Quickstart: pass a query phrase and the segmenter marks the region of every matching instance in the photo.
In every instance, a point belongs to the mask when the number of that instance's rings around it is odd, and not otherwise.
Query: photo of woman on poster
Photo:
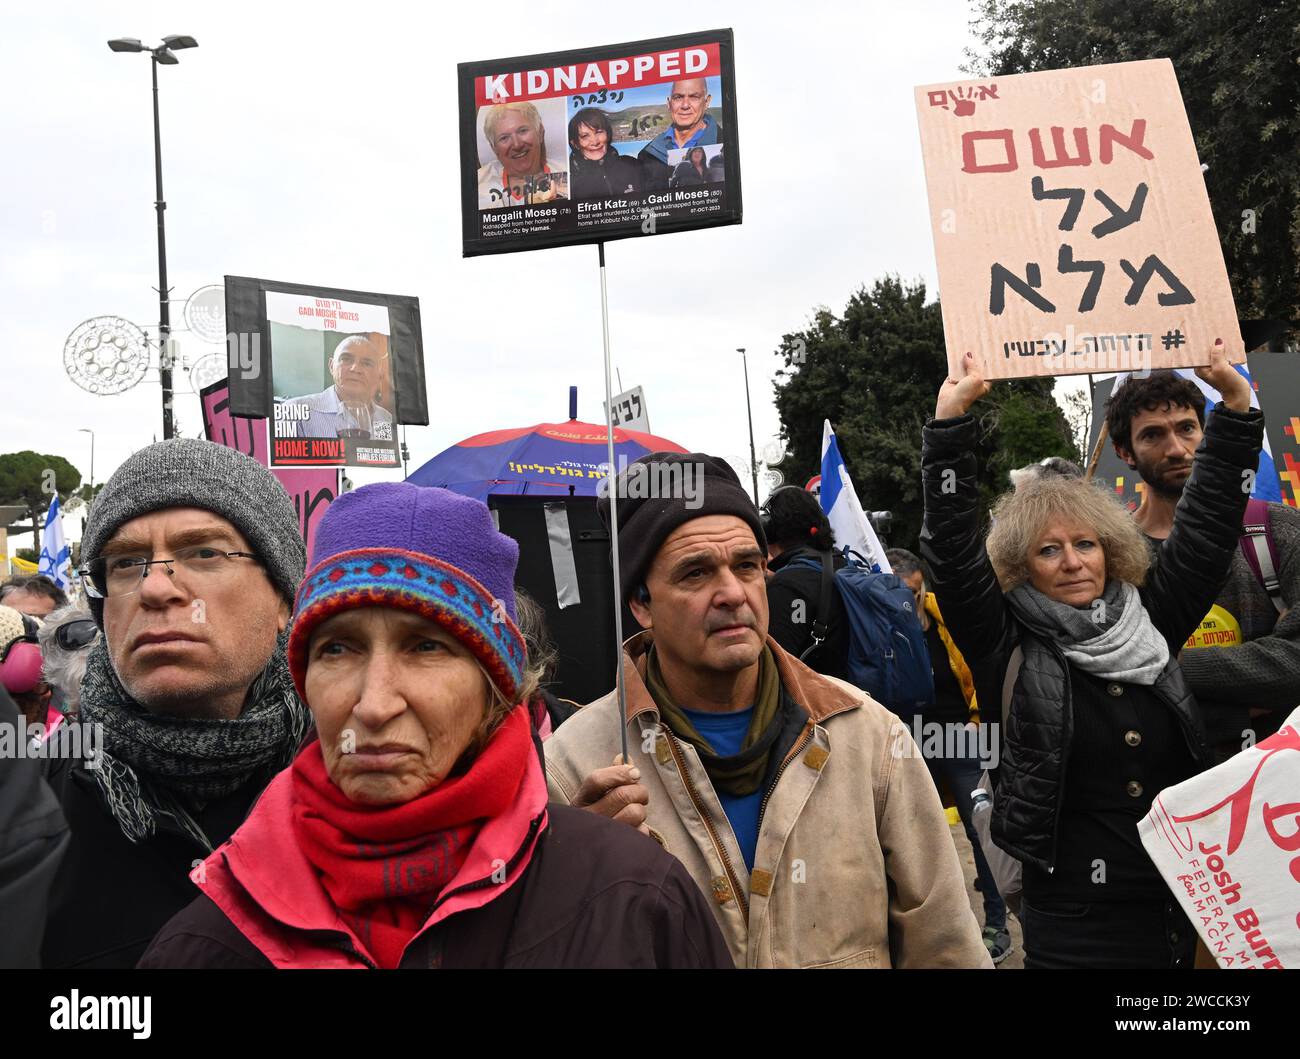
[[[692,187],[706,184],[710,180],[705,149],[701,146],[695,146],[688,150],[685,157],[674,169],[670,182],[670,188]]]
[[[547,157],[546,132],[542,115],[534,104],[527,102],[513,102],[484,107],[483,136],[496,157],[478,169],[479,209],[488,209],[545,203],[566,197],[567,173],[564,161]]]
[[[571,149],[570,160],[571,187],[573,199],[584,199],[638,194],[640,167],[633,159],[620,154],[612,144],[613,131],[608,115],[600,108],[588,107],[577,112],[568,124],[568,138]]]

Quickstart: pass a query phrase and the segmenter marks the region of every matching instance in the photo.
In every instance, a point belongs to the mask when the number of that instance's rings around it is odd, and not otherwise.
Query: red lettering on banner
[[[709,43],[642,55],[563,66],[475,77],[475,102],[478,107],[507,102],[559,97],[584,93],[591,89],[617,90],[687,78],[702,78],[720,75],[722,71],[718,43]]]

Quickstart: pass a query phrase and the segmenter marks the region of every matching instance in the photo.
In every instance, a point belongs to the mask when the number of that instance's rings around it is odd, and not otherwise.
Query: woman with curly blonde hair
[[[933,586],[953,640],[975,671],[983,714],[995,723],[1002,712],[991,831],[995,843],[1023,863],[1022,921],[1027,968],[1191,968],[1196,935],[1142,848],[1136,829],[1158,793],[1209,765],[1202,719],[1177,663],[1177,653],[1212,605],[1232,559],[1262,441],[1263,418],[1250,408],[1250,386],[1230,365],[1219,343],[1199,374],[1225,397],[1207,427],[1170,534],[1153,563],[1140,530],[1115,498],[1083,479],[1040,474],[997,501],[987,541],[980,534],[975,457],[977,428],[967,409],[989,388],[966,353],[961,378],[943,383],[933,419],[924,429],[922,464],[925,505],[922,550],[934,572]]]

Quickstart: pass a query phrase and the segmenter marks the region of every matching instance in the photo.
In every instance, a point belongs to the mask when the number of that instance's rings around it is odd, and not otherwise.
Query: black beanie
[[[621,599],[625,604],[644,579],[663,541],[682,524],[697,518],[713,515],[735,515],[753,530],[759,548],[766,554],[767,544],[759,512],[733,469],[721,459],[701,453],[656,452],[637,459],[616,477]],[[610,501],[606,491],[598,499],[598,512],[607,528],[610,524]]]

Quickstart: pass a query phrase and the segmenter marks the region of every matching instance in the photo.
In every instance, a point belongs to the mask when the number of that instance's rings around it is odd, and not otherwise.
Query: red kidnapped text
[[[614,90],[671,81],[679,78],[716,76],[721,72],[718,44],[714,43],[616,59],[486,76],[475,79],[476,103],[479,107],[495,103],[573,95],[601,89]]]

